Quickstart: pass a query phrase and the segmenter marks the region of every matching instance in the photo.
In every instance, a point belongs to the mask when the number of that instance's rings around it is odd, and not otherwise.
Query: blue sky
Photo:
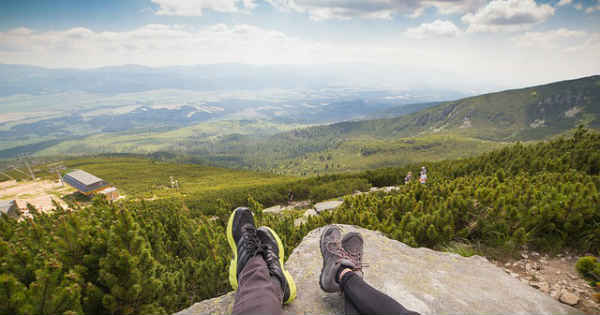
[[[385,65],[400,72],[404,69],[421,69],[428,73],[455,73],[466,79],[483,76],[499,84],[517,81],[524,84],[544,82],[600,73],[600,0],[274,0],[36,0],[2,0],[0,4],[0,62],[37,65],[48,67],[68,67],[85,68],[125,64],[138,64],[153,66],[226,63],[319,65],[324,64],[368,64]]]

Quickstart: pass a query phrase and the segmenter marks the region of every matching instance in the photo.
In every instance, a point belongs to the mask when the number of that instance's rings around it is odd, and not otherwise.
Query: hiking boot
[[[363,266],[362,262],[364,241],[360,233],[354,232],[349,232],[342,238],[341,245],[344,251],[351,257],[351,261],[355,264],[356,268],[351,270],[362,278],[363,274],[362,268]]]
[[[362,262],[363,250],[364,241],[360,233],[354,232],[349,232],[342,238],[341,245],[343,249],[352,259],[352,262],[358,267],[355,269],[351,269],[354,273],[362,278],[363,276],[362,268],[363,266]],[[352,301],[346,297],[344,300],[344,314],[349,315],[359,315],[360,313],[356,308]]]
[[[229,269],[229,280],[233,289],[237,291],[238,285],[238,277],[248,261],[258,253],[262,251],[251,211],[248,208],[240,207],[235,209],[229,218],[226,230],[228,242],[232,250],[233,254]]]
[[[268,227],[262,226],[257,231],[257,235],[259,238],[263,247],[263,257],[269,269],[269,273],[280,281],[283,292],[283,304],[289,303],[295,299],[296,295],[296,288],[295,283],[291,275],[284,268],[284,258],[285,256],[283,243],[276,233]]]
[[[357,267],[352,261],[350,255],[343,250],[341,246],[341,228],[331,225],[325,228],[321,235],[320,242],[320,248],[323,259],[323,265],[319,283],[322,290],[326,292],[336,292],[341,290],[337,279],[339,271],[343,268],[356,269]]]

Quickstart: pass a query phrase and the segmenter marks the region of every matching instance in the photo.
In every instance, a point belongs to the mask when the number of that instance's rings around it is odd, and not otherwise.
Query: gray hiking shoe
[[[341,244],[343,249],[351,257],[357,268],[352,270],[356,274],[362,278],[363,278],[363,273],[362,269],[363,265],[362,261],[364,241],[360,233],[354,232],[348,232],[342,239]],[[352,302],[346,297],[344,300],[344,314],[349,315],[359,315],[360,313],[356,308]]]
[[[320,275],[320,279],[319,283],[322,290],[326,292],[335,292],[340,291],[340,287],[336,278],[341,267],[345,267],[351,269],[356,269],[357,267],[352,261],[351,256],[342,249],[341,242],[341,231],[339,227],[331,225],[325,228],[321,235],[320,242],[320,247],[323,260],[323,267]]]
[[[364,241],[360,233],[356,232],[350,232],[343,236],[341,243],[342,248],[351,258],[351,260],[355,265],[357,267],[351,270],[362,278],[363,277],[363,273],[362,269],[363,265],[362,261],[363,253],[363,249]]]

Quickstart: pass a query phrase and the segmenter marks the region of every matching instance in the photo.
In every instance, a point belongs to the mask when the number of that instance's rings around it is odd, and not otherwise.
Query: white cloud
[[[557,6],[564,6],[572,3],[572,0],[560,0],[557,4]]]
[[[450,0],[443,0],[441,1],[425,1],[422,3],[426,6],[428,5],[437,8],[440,13],[445,14],[463,14],[469,12],[474,12],[480,8],[486,5],[487,0]]]
[[[459,28],[455,24],[450,21],[437,20],[433,22],[421,24],[420,26],[414,28],[410,28],[405,31],[405,35],[411,38],[422,39],[426,38],[445,37],[454,37],[458,36],[461,32]]]
[[[521,47],[529,47],[559,49],[563,49],[566,47],[570,47],[577,44],[581,44],[581,40],[588,38],[588,33],[580,30],[572,30],[564,28],[554,30],[541,32],[527,32],[524,34],[514,37],[513,40]]]
[[[597,59],[597,52],[600,51],[600,33],[595,33],[586,37],[586,40],[582,43],[574,45],[567,47],[564,51],[569,53],[586,54],[592,54]]]
[[[548,18],[554,14],[555,10],[552,6],[545,4],[539,5],[533,0],[493,0],[486,6],[475,13],[468,13],[462,17],[462,21],[469,24],[467,32],[487,32],[510,31],[517,31],[525,29],[533,25],[543,22]]]
[[[202,16],[204,10],[208,9],[220,12],[238,12],[243,9],[248,10],[253,9],[256,5],[254,0],[150,0],[154,3],[159,5],[159,8],[156,14],[161,15],[193,16]]]
[[[594,5],[585,9],[585,12],[589,14],[596,12],[600,12],[600,0],[598,0],[596,5]]]
[[[275,7],[285,11],[294,11],[308,14],[312,20],[344,19],[359,18],[389,19],[396,15],[407,15],[413,17],[421,16],[427,8],[436,8],[440,14],[449,14],[471,12],[482,6],[486,0],[318,0],[265,0]]]
[[[25,28],[19,28],[0,33],[0,59],[5,63],[20,63],[54,67],[90,67],[125,64],[139,64],[155,66],[182,64],[229,63],[275,64],[280,63],[289,63],[293,60],[304,61],[321,49],[319,43],[292,38],[281,32],[244,24],[238,25],[218,24],[201,28],[192,28],[174,25],[150,24],[130,31],[118,32],[95,32],[85,28],[75,28],[59,31],[48,31],[40,32]]]
[[[583,9],[583,5],[580,3],[575,4],[574,6],[577,10],[581,10]]]
[[[124,31],[95,31],[85,28],[76,28],[52,31],[43,31],[21,28],[0,32],[0,59],[3,63],[28,64],[49,67],[72,67],[81,68],[129,64],[160,66],[226,63],[316,65],[320,68],[330,65],[347,72],[358,81],[379,84],[383,77],[395,80],[393,86],[420,85],[434,79],[449,84],[479,84],[482,78],[512,87],[526,84],[539,83],[599,73],[600,61],[596,56],[600,48],[600,35],[571,30],[558,30],[551,33],[527,32],[520,42],[504,36],[456,36],[440,45],[439,36],[454,36],[456,30],[446,21],[440,20],[417,27],[415,33],[422,37],[415,46],[415,40],[406,36],[397,36],[393,38],[365,40],[361,38],[310,40],[295,37],[279,31],[245,24],[235,25],[221,24],[199,27],[155,24]],[[377,69],[369,79],[359,71],[346,69],[362,68]],[[438,73],[457,74],[453,79],[440,79]]]

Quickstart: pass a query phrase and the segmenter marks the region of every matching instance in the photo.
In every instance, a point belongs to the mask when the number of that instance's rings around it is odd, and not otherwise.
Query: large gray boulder
[[[477,256],[466,258],[451,253],[439,252],[424,248],[412,248],[400,242],[386,238],[381,233],[352,226],[340,225],[345,232],[356,231],[361,233],[365,241],[364,263],[368,264],[364,278],[369,284],[395,299],[409,309],[426,314],[581,314],[578,310],[562,304],[548,296],[513,278],[484,258]],[[343,314],[343,297],[339,294],[332,294],[321,291],[318,280],[322,264],[322,260],[319,248],[319,240],[322,228],[311,231],[293,252],[286,263],[286,267],[295,279],[298,291],[296,300],[283,308],[287,314]],[[181,315],[212,314],[230,314],[235,297],[232,292],[223,296],[198,303],[176,314]]]

